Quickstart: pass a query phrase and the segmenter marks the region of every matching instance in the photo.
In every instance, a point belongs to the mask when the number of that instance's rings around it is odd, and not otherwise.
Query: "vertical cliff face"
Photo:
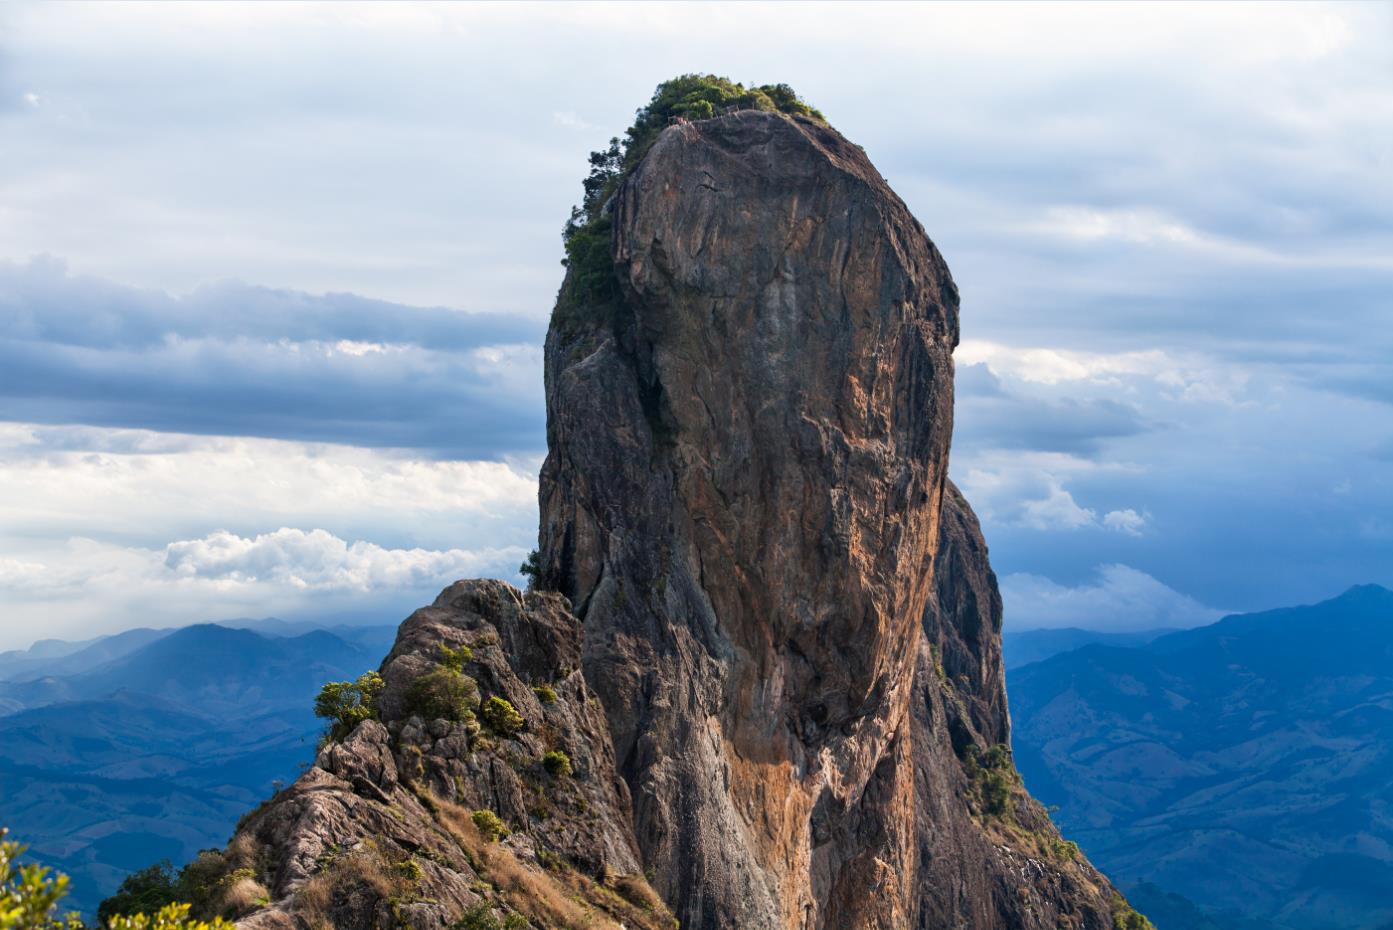
[[[209,859],[206,911],[241,916],[248,930],[486,927],[670,927],[669,905],[685,930],[1071,930],[1146,927],[1023,790],[1012,764],[1000,647],[1001,601],[975,515],[947,477],[959,297],[941,255],[860,150],[815,118],[748,110],[665,128],[583,231],[600,250],[574,249],[545,346],[549,453],[542,472],[538,591],[523,594],[500,582],[459,582],[403,624],[368,717],[322,750],[314,767],[246,820],[226,852]],[[491,817],[513,832],[495,837]]]
[[[909,733],[914,784],[913,821],[915,848],[910,927],[926,930],[948,927],[981,930],[1078,930],[1116,926],[1140,929],[1150,926],[1126,904],[1074,845],[1063,840],[1040,805],[1024,791],[1006,750],[1010,732],[1000,642],[1002,603],[977,518],[952,482],[945,487],[936,557],[934,590],[923,613],[922,636],[917,643]]]
[[[596,301],[564,285],[546,347],[549,455],[542,473],[542,577],[570,598],[585,626],[585,675],[606,705],[619,766],[633,793],[638,844],[685,927],[903,927],[924,914],[919,864],[942,846],[921,836],[939,825],[980,838],[962,801],[957,816],[923,813],[926,790],[962,794],[961,755],[1007,740],[999,645],[999,602],[974,519],[956,496],[944,540],[954,563],[971,569],[934,582],[952,417],[952,352],[957,340],[958,294],[942,256],[860,150],[818,120],[748,111],[668,128],[620,187],[609,208],[619,297]],[[939,697],[940,684],[962,690],[947,707]]]
[[[919,226],[858,148],[811,119],[749,111],[667,129],[615,196],[613,255],[623,297],[608,315],[562,302],[546,351],[550,454],[541,477],[543,571],[576,606],[586,626],[585,671],[607,708],[620,766],[634,794],[637,836],[685,927],[903,926],[909,912],[912,782],[907,765],[909,701],[918,625],[929,591],[952,416],[952,351],[957,339],[957,295],[946,266]]]

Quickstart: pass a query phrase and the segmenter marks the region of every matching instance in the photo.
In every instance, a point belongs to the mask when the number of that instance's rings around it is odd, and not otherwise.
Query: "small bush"
[[[549,685],[539,685],[532,688],[542,705],[551,705],[557,702],[558,696],[555,690]]]
[[[492,811],[487,809],[481,809],[473,811],[471,818],[474,825],[485,840],[491,842],[504,838],[509,835],[509,831],[500,817]]]
[[[482,719],[494,732],[504,736],[515,734],[524,729],[526,722],[510,702],[497,696],[492,696],[485,703],[481,712]]]
[[[1114,892],[1112,906],[1114,927],[1118,930],[1155,930],[1154,926],[1151,921],[1132,907],[1121,894]]]
[[[481,901],[465,911],[457,921],[451,925],[450,930],[504,930],[503,925],[494,915],[490,904],[486,901]]]
[[[177,875],[170,861],[166,860],[127,875],[115,893],[100,903],[97,911],[98,923],[105,927],[115,916],[156,913],[169,904],[178,903],[180,899]]]
[[[554,778],[564,778],[572,775],[572,766],[568,755],[562,751],[554,750],[543,754],[542,763],[545,770]]]
[[[1011,758],[1009,747],[1003,744],[996,744],[983,754],[973,745],[964,760],[964,769],[970,781],[970,788],[976,796],[982,812],[990,816],[1003,817],[1009,814],[1015,787],[1020,780]]]
[[[1080,848],[1076,842],[1057,838],[1050,841],[1050,849],[1055,858],[1064,861],[1074,861],[1080,856]]]
[[[189,918],[190,904],[169,904],[154,914],[120,915],[113,918],[107,926],[107,930],[233,930],[233,924],[221,918],[217,918],[209,922]]]
[[[402,878],[411,883],[419,882],[423,875],[423,871],[418,861],[413,858],[407,858],[399,862],[397,866],[398,871]]]
[[[465,665],[472,661],[472,651],[469,646],[463,644],[456,648],[452,648],[447,644],[439,643],[440,663],[441,665],[454,671],[462,673]]]
[[[415,679],[408,688],[406,694],[406,707],[408,711],[428,720],[443,719],[459,722],[466,722],[473,719],[474,711],[478,706],[478,690],[475,680],[450,665],[441,665]]]
[[[0,828],[0,930],[84,930],[84,924],[75,912],[60,918],[54,913],[68,893],[69,878],[38,864],[19,865],[18,861],[26,850],[25,846],[5,839],[6,832]],[[166,903],[148,913],[115,913],[108,909],[108,916],[102,920],[110,930],[233,930],[232,924],[219,918],[210,923],[189,918],[190,905],[183,903]],[[162,894],[173,868],[163,864],[144,870],[147,874],[127,888],[143,894],[151,889]]]
[[[314,710],[316,716],[330,720],[330,726],[324,737],[326,742],[340,741],[363,721],[377,716],[376,701],[385,684],[378,672],[367,672],[354,682],[331,682],[324,685],[316,699]]]
[[[539,550],[534,549],[528,555],[526,559],[519,567],[519,573],[527,579],[527,591],[538,590],[541,586],[542,575],[541,556]],[[570,252],[568,248],[567,252],[569,261]]]

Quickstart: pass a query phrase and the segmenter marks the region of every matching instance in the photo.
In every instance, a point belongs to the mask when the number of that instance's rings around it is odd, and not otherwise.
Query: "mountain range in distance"
[[[0,654],[0,820],[31,846],[31,856],[68,874],[72,880],[71,905],[89,915],[129,872],[164,858],[183,864],[200,850],[223,843],[241,816],[312,759],[322,725],[313,715],[313,698],[324,681],[349,679],[378,666],[395,636],[395,626],[320,628],[277,620],[238,620],[166,630],[139,629],[80,643],[44,641],[29,649]]]
[[[1231,617],[1195,630],[1114,634],[1074,629],[1008,632],[1004,637],[1016,759],[1030,789],[1057,809],[1056,820],[1163,930],[1387,930],[1393,917],[1393,847],[1393,592],[1367,584],[1321,604]],[[130,871],[166,857],[178,864],[226,839],[240,817],[311,760],[322,725],[312,714],[313,697],[324,681],[350,679],[379,664],[393,642],[396,626],[322,628],[310,623],[237,620],[168,630],[135,630],[78,644],[50,640],[0,657],[0,822],[31,843],[35,856],[73,876],[73,905],[89,913]]]
[[[1094,644],[1127,647],[1143,646],[1160,637],[1176,631],[1172,627],[1133,632],[1106,632],[1073,627],[1032,629],[1019,631],[1003,631],[1002,638],[1004,667],[1008,670],[1044,660],[1058,654]]]
[[[1364,584],[1320,604],[1225,617],[1212,625],[1121,643],[1113,636],[1072,636],[1079,645],[1009,669],[1008,680],[1016,762],[1032,794],[1059,808],[1054,819],[1162,930],[1386,930],[1393,925],[1393,591]],[[1014,634],[1016,656],[1066,641],[1062,631],[1039,631],[1051,635]]]

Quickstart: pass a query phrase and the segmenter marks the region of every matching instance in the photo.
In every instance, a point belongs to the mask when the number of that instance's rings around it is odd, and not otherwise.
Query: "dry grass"
[[[613,883],[616,891],[627,900],[642,909],[660,914],[666,911],[665,904],[645,879],[638,875],[622,875],[615,879]]]
[[[451,803],[437,800],[440,814],[445,826],[476,863],[482,865],[488,880],[502,892],[507,904],[535,924],[565,930],[619,930],[619,924],[576,899],[571,891],[545,872],[527,868],[503,845],[487,840],[473,822],[472,812]]]
[[[317,874],[300,886],[295,895],[293,909],[312,930],[332,930],[333,924],[330,914],[336,898],[346,890],[368,888],[376,898],[385,900],[402,895],[407,890],[401,870],[385,855],[377,844],[368,839],[361,847],[338,856]]]
[[[571,868],[543,869],[522,862],[503,844],[487,841],[474,823],[470,810],[436,799],[436,815],[487,880],[500,890],[502,902],[528,919],[533,925],[555,930],[674,930],[678,924],[660,898],[640,875],[617,876],[610,886]]]
[[[238,919],[265,905],[270,898],[265,882],[264,849],[251,835],[238,834],[224,851],[204,850],[183,870],[194,915],[207,918],[218,917]]]
[[[221,910],[241,917],[269,902],[269,892],[265,885],[251,877],[239,877],[230,883],[221,896]]]
[[[616,876],[611,886],[565,866],[553,872],[519,859],[507,845],[487,839],[474,822],[472,810],[432,797],[430,805],[438,824],[452,837],[480,877],[493,887],[484,894],[491,904],[520,914],[534,926],[555,930],[673,930],[677,923],[641,875]],[[296,890],[292,909],[303,924],[312,930],[333,930],[335,913],[363,892],[380,900],[401,901],[420,891],[394,847],[388,850],[371,839],[325,863],[321,870]],[[265,891],[258,886],[239,890],[239,895]]]

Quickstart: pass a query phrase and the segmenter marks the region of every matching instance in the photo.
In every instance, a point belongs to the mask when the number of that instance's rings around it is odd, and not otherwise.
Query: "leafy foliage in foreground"
[[[177,885],[179,877],[171,863],[166,860],[129,874],[112,896],[101,902],[97,912],[98,922],[104,925],[117,916],[156,913],[166,906],[179,902],[180,898]]]
[[[70,913],[62,917],[55,916],[59,905],[68,892],[68,877],[36,864],[19,865],[19,860],[27,848],[16,842],[4,840],[5,832],[0,829],[0,930],[85,930],[78,914]],[[151,913],[109,913],[101,916],[102,924],[109,930],[232,930],[233,924],[218,917],[210,922],[189,919],[189,904],[169,902],[161,905]],[[161,886],[160,876],[167,880],[164,884],[172,886],[172,871],[166,863],[143,871],[160,874],[147,875],[131,889]]]

